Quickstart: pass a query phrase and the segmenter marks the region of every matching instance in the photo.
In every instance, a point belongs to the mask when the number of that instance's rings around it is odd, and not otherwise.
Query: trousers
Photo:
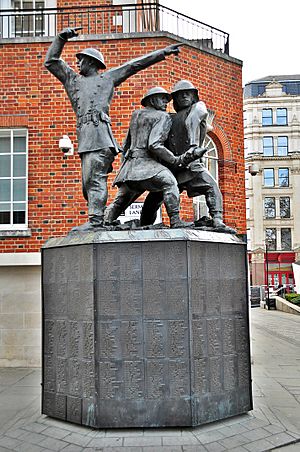
[[[90,224],[95,224],[103,222],[103,217],[108,196],[107,181],[107,176],[112,170],[112,165],[115,155],[114,149],[107,148],[96,151],[80,153],[82,169],[82,189],[84,198],[87,200],[88,206],[88,214]]]

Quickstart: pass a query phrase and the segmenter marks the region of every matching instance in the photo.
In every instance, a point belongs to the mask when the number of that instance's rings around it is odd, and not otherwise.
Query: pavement
[[[272,310],[268,311],[260,308],[251,308],[252,377],[253,381],[254,411],[196,428],[135,429],[108,429],[98,430],[52,419],[40,413],[41,370],[30,368],[0,368],[0,451],[37,452],[43,451],[86,452],[100,451],[105,452],[255,452],[274,450],[288,452],[300,451],[300,316]]]

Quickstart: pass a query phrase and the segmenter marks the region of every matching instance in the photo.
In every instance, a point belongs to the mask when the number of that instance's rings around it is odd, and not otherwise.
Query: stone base
[[[43,250],[43,413],[56,418],[100,428],[187,426],[196,426],[252,410],[248,317],[246,246],[235,236],[195,230],[163,230],[142,231],[102,231],[49,240]]]

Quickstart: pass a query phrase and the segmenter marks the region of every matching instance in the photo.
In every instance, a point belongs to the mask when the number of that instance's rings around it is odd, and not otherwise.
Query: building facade
[[[0,365],[40,365],[40,248],[49,237],[64,235],[74,226],[87,221],[87,207],[81,192],[80,158],[76,152],[77,145],[75,116],[63,87],[42,65],[53,36],[66,26],[82,26],[81,35],[66,44],[62,57],[75,70],[75,53],[87,47],[95,47],[103,52],[107,68],[118,66],[131,59],[180,41],[184,44],[178,56],[172,56],[130,78],[116,89],[110,111],[113,133],[120,144],[124,140],[132,111],[141,107],[140,100],[150,87],[160,85],[169,90],[179,79],[189,79],[199,90],[200,98],[205,101],[210,111],[211,128],[206,143],[209,148],[207,164],[218,179],[223,196],[225,222],[243,235],[246,231],[244,180],[242,62],[229,55],[229,34],[202,24],[155,3],[148,7],[147,2],[135,1],[129,6],[127,1],[117,0],[96,1],[28,0],[4,0],[0,14],[1,92],[0,119],[0,339]],[[194,211],[198,217],[206,209],[202,200],[192,200],[183,194],[181,201],[181,216],[187,220],[193,219]],[[57,143],[63,135],[69,135],[76,149],[73,155],[63,155]],[[116,193],[111,184],[121,162],[116,158],[113,171],[108,180],[110,204]],[[168,221],[163,210],[162,219]],[[140,206],[135,205],[136,213]]]
[[[299,209],[300,197],[300,75],[288,75],[286,76],[271,76],[253,81],[246,85],[244,91],[244,120],[247,190],[247,226],[251,279],[251,285],[269,285],[275,287],[279,285],[294,285],[292,263],[300,259],[300,213]]]

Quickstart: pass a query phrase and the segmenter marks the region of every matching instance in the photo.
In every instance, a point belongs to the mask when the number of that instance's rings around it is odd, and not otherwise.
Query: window
[[[202,146],[208,149],[204,156],[205,165],[215,180],[218,180],[218,155],[216,146],[212,140],[209,136],[205,136],[207,137],[205,138]]]
[[[202,146],[208,149],[204,156],[203,160],[207,169],[208,169],[216,181],[218,181],[218,154],[216,146],[212,139],[207,135],[204,140]],[[206,201],[204,195],[201,195],[193,198],[193,203],[195,218],[198,219],[204,216],[208,216],[209,214]]]
[[[22,11],[22,14],[15,16],[15,20],[14,27],[16,36],[40,36],[44,34],[43,31],[44,26],[43,21],[43,16],[35,11],[29,11],[32,10],[37,10],[42,9],[46,6],[44,0],[14,0],[12,3],[13,9],[17,11]],[[29,10],[27,14],[25,10]]]
[[[282,228],[281,231],[281,250],[291,250],[291,229],[289,228]]]
[[[273,138],[274,137],[263,137],[263,152],[264,156],[272,156],[274,155]]]
[[[15,228],[26,227],[27,221],[27,130],[2,130],[0,132],[0,228],[4,229],[9,228]]]
[[[275,250],[277,249],[276,232],[276,228],[268,228],[264,231],[266,232],[265,238],[266,236],[266,245],[267,245],[269,250]]]
[[[276,214],[275,207],[275,198],[273,197],[266,197],[264,200],[264,210],[265,218],[275,218]]]
[[[279,168],[278,171],[278,182],[279,186],[284,187],[288,187],[289,185],[289,169],[287,168]]]
[[[277,146],[277,150],[278,156],[287,156],[288,152],[288,137],[284,136],[280,136],[278,137]]]
[[[276,124],[279,125],[287,125],[287,109],[285,108],[277,108],[276,111]]]
[[[263,109],[262,112],[262,126],[266,126],[273,125],[273,119],[272,115],[273,115],[272,109]]]
[[[274,187],[274,171],[273,167],[272,169],[268,168],[270,169],[264,169],[264,185],[267,187]]]
[[[283,218],[290,218],[290,197],[280,197],[279,201],[280,207],[280,217]]]
[[[56,22],[57,20],[54,9],[49,15],[49,12],[44,14],[42,10],[45,8],[56,8],[56,0],[0,0],[0,11],[2,6],[3,9],[12,10],[16,14],[2,13],[0,12],[0,38],[13,38],[20,37],[43,36],[55,36],[56,32]]]

